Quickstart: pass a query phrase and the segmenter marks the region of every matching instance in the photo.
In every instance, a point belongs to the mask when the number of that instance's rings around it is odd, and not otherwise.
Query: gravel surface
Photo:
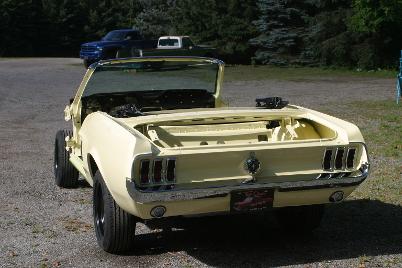
[[[318,267],[402,267],[402,207],[376,200],[350,200],[341,204],[329,206],[321,227],[313,235],[306,237],[296,237],[282,232],[271,215],[216,217],[198,220],[185,229],[177,229],[172,232],[152,231],[142,225],[138,229],[137,245],[141,249],[128,255],[112,255],[104,252],[97,246],[92,223],[92,189],[84,186],[74,190],[59,189],[54,183],[53,170],[53,144],[56,130],[70,127],[63,119],[63,109],[74,93],[85,71],[78,59],[1,59],[0,64],[0,178],[0,267],[127,267],[150,266],[155,267],[178,266],[236,266],[256,267],[265,266]],[[337,102],[360,100],[393,99],[394,79],[353,78],[349,79],[331,78],[320,78],[315,80],[232,82],[224,86],[224,95],[231,105],[254,105],[254,98],[279,95],[293,103],[313,108],[337,111]]]

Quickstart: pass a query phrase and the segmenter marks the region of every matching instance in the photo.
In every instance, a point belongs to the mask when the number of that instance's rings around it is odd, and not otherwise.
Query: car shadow
[[[136,235],[136,248],[141,249],[131,254],[138,255],[148,255],[159,254],[168,252],[172,254],[184,251],[189,255],[208,265],[224,267],[229,266],[279,266],[303,264],[315,262],[354,258],[361,256],[372,256],[402,253],[402,207],[373,200],[353,200],[338,204],[328,205],[321,227],[309,235],[295,235],[280,229],[274,218],[272,213],[264,215],[250,215],[216,216],[185,220],[187,228],[168,232],[154,232]]]

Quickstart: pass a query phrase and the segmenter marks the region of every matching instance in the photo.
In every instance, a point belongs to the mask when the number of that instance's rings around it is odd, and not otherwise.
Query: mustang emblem
[[[261,164],[259,160],[255,157],[255,153],[250,153],[250,157],[245,161],[245,168],[251,176],[257,173],[260,169],[261,168]]]

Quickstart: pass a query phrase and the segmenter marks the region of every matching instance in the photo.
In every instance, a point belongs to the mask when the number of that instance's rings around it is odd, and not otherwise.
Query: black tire
[[[118,49],[111,49],[109,50],[104,52],[104,54],[102,58],[102,59],[107,60],[112,59],[116,59],[118,56]]]
[[[98,170],[94,176],[93,195],[93,211],[95,231],[98,244],[101,248],[107,252],[117,254],[129,251],[133,249],[136,225],[136,220],[134,216],[122,210],[114,200],[106,186],[101,174]]]
[[[324,214],[325,206],[323,205],[311,205],[307,206],[286,207],[277,209],[275,214],[278,222],[284,230],[294,233],[307,233],[312,231],[317,228],[320,224]]]
[[[90,68],[88,67],[96,61],[93,60],[84,60],[84,63],[83,61],[85,68]]]
[[[67,188],[74,188],[78,186],[78,179],[79,175],[76,169],[69,160],[70,156],[70,152],[65,149],[66,146],[65,139],[67,136],[72,137],[73,134],[71,130],[59,130],[56,134],[55,142],[54,157],[54,168],[55,180],[56,184],[60,187]]]

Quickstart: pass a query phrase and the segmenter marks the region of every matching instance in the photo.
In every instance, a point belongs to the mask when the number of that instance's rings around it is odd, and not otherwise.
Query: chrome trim
[[[276,189],[281,192],[328,188],[332,188],[354,186],[363,182],[367,178],[370,168],[370,163],[363,163],[359,169],[360,173],[359,175],[332,179],[313,179],[306,181],[271,183],[261,183],[259,182],[246,184],[228,185],[205,188],[175,189],[153,191],[148,189],[139,189],[135,182],[128,178],[126,180],[126,187],[131,197],[135,201],[140,203],[163,202],[185,200],[190,200],[225,196],[236,190],[247,190],[263,188],[271,188]]]

